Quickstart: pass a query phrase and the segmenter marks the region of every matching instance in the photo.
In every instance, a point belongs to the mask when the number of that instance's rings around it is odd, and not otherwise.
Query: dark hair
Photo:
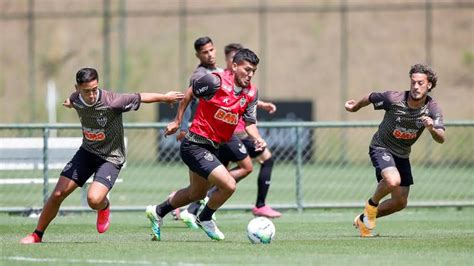
[[[196,52],[200,52],[198,51],[202,48],[201,47],[209,43],[213,43],[212,39],[210,37],[204,36],[206,37],[201,37],[197,39],[194,43],[194,48]]]
[[[237,43],[231,43],[227,45],[226,45],[224,49],[225,56],[227,56],[232,52],[237,51],[244,48],[243,47],[241,44]]]
[[[412,66],[409,72],[410,78],[413,74],[417,73],[426,74],[428,80],[432,85],[430,89],[427,91],[430,91],[436,87],[438,77],[437,75],[432,68],[427,65],[423,64],[416,64]]]
[[[252,51],[250,49],[244,48],[245,49],[240,49],[235,55],[233,61],[233,62],[238,64],[239,63],[242,61],[246,61],[254,65],[258,65],[259,61],[259,59],[257,55]]]
[[[99,80],[99,77],[97,71],[93,68],[83,68],[79,70],[76,75],[76,82],[77,84],[81,84],[90,82],[94,80]]]

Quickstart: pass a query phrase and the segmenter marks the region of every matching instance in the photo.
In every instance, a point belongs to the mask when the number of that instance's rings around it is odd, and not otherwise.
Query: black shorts
[[[188,166],[190,170],[207,179],[207,178],[212,171],[219,166],[222,165],[217,156],[218,152],[213,146],[205,144],[200,144],[193,142],[189,141],[188,139],[184,138],[180,146],[180,155],[184,163]]]
[[[237,136],[233,135],[230,141],[227,142],[223,144],[219,147],[218,153],[218,157],[221,162],[224,166],[226,166],[231,162],[236,162],[240,161],[244,159],[248,156],[247,150],[245,146],[242,142]]]
[[[110,190],[113,186],[118,176],[121,169],[122,165],[117,165],[107,161],[101,158],[94,154],[89,152],[82,148],[80,148],[73,157],[66,165],[62,170],[61,175],[68,178],[72,180],[81,188],[94,172],[95,174],[93,180],[99,182],[103,184]]]
[[[250,137],[246,137],[246,138],[241,139],[242,142],[245,146],[249,155],[251,158],[255,158],[262,154],[263,153],[265,149],[258,151],[255,150],[256,147],[255,146],[254,140]]]
[[[414,184],[412,175],[410,162],[408,158],[401,158],[394,155],[389,151],[387,149],[378,147],[379,148],[375,148],[369,147],[369,153],[372,163],[375,168],[377,180],[379,182],[383,179],[381,174],[382,170],[388,167],[396,167],[399,172],[401,179],[400,186],[409,186]]]

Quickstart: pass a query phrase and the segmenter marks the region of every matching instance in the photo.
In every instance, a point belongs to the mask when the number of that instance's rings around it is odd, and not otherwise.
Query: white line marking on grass
[[[78,263],[85,264],[83,263],[94,264],[135,264],[146,265],[157,264],[147,261],[134,261],[116,260],[112,260],[90,259],[84,259],[86,260],[78,259],[71,259],[49,258],[38,258],[28,257],[14,256],[12,257],[3,257],[3,260],[17,261],[38,262],[55,262]],[[159,264],[166,265],[168,264],[167,263],[161,263]]]

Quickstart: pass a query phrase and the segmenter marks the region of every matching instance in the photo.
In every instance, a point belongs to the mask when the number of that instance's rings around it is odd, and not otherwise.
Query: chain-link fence
[[[311,122],[289,123],[268,122],[259,124],[262,134],[266,139],[275,159],[271,186],[266,203],[279,208],[350,207],[361,206],[374,190],[376,184],[374,172],[368,156],[368,144],[379,123],[375,122],[344,123],[340,122]],[[51,192],[62,168],[78,148],[82,137],[79,125],[67,124],[48,125],[44,124],[12,125],[0,124],[0,211],[22,211],[41,208],[43,202]],[[178,156],[178,144],[173,137],[164,139],[160,134],[163,123],[126,124],[127,161],[110,196],[116,210],[141,210],[148,204],[161,202],[172,191],[188,185],[188,169]],[[474,205],[474,144],[474,121],[447,122],[447,142],[442,145],[435,143],[426,132],[413,147],[411,159],[415,182],[411,190],[410,205],[419,206]],[[257,188],[257,175],[260,168],[255,161],[254,172],[238,184],[238,189],[223,208],[251,208],[256,200]],[[64,209],[79,210],[88,208],[84,200],[84,190],[78,189],[63,204]]]

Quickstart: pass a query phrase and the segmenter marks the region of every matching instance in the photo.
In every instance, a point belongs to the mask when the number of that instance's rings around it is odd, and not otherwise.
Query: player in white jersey
[[[369,94],[358,101],[350,100],[345,103],[345,109],[350,112],[356,112],[361,108],[373,103],[375,110],[384,109],[385,115],[372,139],[369,149],[369,153],[372,163],[375,168],[378,184],[374,193],[367,202],[363,213],[354,218],[354,225],[359,231],[361,237],[371,237],[376,224],[376,219],[404,209],[407,205],[410,186],[413,182],[409,157],[411,147],[426,128],[437,143],[445,143],[445,131],[442,112],[437,103],[428,94],[437,84],[437,75],[428,65],[416,64],[409,70],[410,84],[410,90],[401,92],[395,91],[389,91],[381,93],[375,92]],[[381,201],[387,194],[391,194],[391,198]]]
[[[140,103],[152,103],[157,102],[174,103],[185,98],[183,93],[171,91],[165,94],[157,93],[141,93],[125,94],[117,93],[99,88],[99,79],[97,71],[92,68],[83,68],[76,73],[76,90],[64,103],[65,107],[73,108],[77,111],[81,123],[83,135],[83,141],[81,146],[69,163],[63,169],[54,190],[42,209],[35,231],[21,240],[22,244],[40,243],[44,233],[50,223],[56,216],[63,200],[71,194],[77,187],[82,187],[89,177],[94,174],[93,181],[88,191],[87,200],[90,207],[98,212],[96,228],[99,233],[104,233],[110,226],[110,205],[107,195],[112,188],[125,161],[124,131],[123,130],[122,113],[132,110],[138,110]]]

